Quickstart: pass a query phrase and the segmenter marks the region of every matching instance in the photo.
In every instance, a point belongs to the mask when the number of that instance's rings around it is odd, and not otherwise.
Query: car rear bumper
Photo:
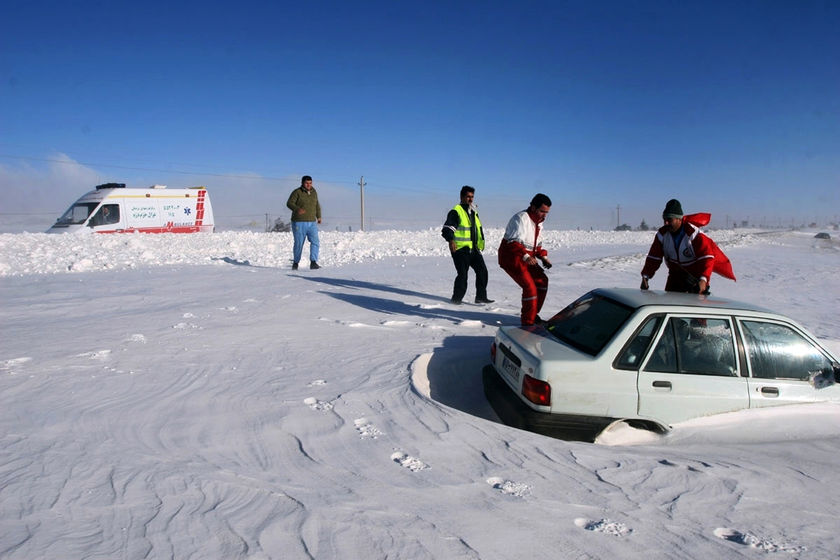
[[[523,403],[520,399],[500,376],[492,365],[488,365],[483,368],[482,374],[485,395],[496,413],[506,425],[569,441],[593,441],[599,432],[615,420],[614,418],[555,414],[535,411]]]

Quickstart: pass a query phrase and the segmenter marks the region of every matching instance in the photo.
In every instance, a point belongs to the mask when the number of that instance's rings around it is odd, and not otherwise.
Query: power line
[[[71,161],[49,158],[40,158],[28,156],[23,156],[7,154],[0,154],[4,158],[15,159],[72,165],[109,168],[139,171],[149,171],[187,175],[240,179],[274,181],[287,181],[289,178],[282,178],[260,175],[256,176],[252,175],[243,175],[205,172],[199,171],[186,171],[148,167],[125,166],[121,165],[98,163],[93,162]],[[356,184],[352,181],[343,181],[337,180],[321,179],[322,181],[334,184]]]
[[[0,157],[4,158],[70,165],[129,170],[134,171],[146,171],[184,175],[238,179],[271,181],[282,182],[288,181],[289,177],[283,178],[260,175],[244,175],[225,173],[216,173],[200,171],[185,171],[173,169],[167,169],[152,167],[132,166],[71,160],[70,161],[52,158],[43,158],[0,153]],[[403,192],[413,192],[423,194],[432,194],[449,195],[449,190],[426,188],[415,189],[408,187],[389,185],[375,182],[371,184],[376,190],[398,189]],[[333,184],[358,186],[358,182],[318,178],[323,182]],[[366,186],[370,184],[366,181]]]
[[[175,169],[167,169],[156,167],[132,166],[71,160],[72,161],[52,158],[43,158],[0,153],[0,158],[13,159],[70,165],[151,172],[166,173],[190,176],[213,177],[257,181],[288,182],[289,177],[284,178],[260,175],[246,175],[227,173],[217,173],[202,171],[186,171]],[[392,190],[397,190],[403,193],[411,193],[446,197],[451,196],[453,192],[457,192],[457,188],[446,188],[417,185],[406,186],[402,184],[385,183],[376,181],[366,181],[364,185],[375,191]],[[520,198],[511,196],[487,194],[481,197],[489,200],[504,202],[521,202]],[[319,176],[318,181],[333,184],[359,186],[357,181],[325,179]],[[566,207],[575,206],[567,204]]]
[[[49,212],[27,213],[10,213],[0,212],[0,216],[40,216],[55,215],[55,212]]]

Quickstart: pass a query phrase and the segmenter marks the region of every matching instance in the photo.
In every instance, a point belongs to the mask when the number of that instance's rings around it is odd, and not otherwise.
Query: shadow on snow
[[[393,315],[401,315],[407,317],[418,317],[430,320],[437,319],[460,323],[466,321],[477,321],[493,327],[505,324],[518,324],[518,317],[513,317],[505,314],[486,311],[483,307],[467,304],[456,306],[450,303],[448,298],[400,288],[385,284],[337,278],[321,277],[302,277],[307,281],[323,283],[335,287],[359,290],[379,291],[406,297],[427,299],[445,305],[445,307],[432,306],[426,307],[419,303],[408,303],[403,299],[379,297],[349,292],[320,292],[331,297],[371,311]]]
[[[425,373],[428,383],[429,397],[438,403],[488,421],[504,424],[485,396],[487,386],[483,370],[490,362],[489,352],[494,336],[467,336],[455,335],[445,338],[442,347],[436,348],[429,359]],[[519,318],[466,305],[454,306],[446,298],[384,284],[371,282],[319,276],[302,278],[306,280],[348,290],[346,291],[321,291],[325,295],[373,312],[415,319],[440,320],[450,321],[457,324],[470,321],[476,321],[492,327],[503,325],[519,325]],[[447,304],[444,306],[433,305],[426,307],[419,303],[408,303],[402,298],[419,298]],[[357,290],[376,291],[403,297],[379,297],[352,292]],[[558,435],[559,439],[580,440],[580,435],[574,432]],[[516,422],[506,422],[515,427]]]

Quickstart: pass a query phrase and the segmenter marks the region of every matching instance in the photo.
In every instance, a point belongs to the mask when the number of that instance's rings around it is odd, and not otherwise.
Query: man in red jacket
[[[690,216],[684,216],[680,202],[674,198],[667,202],[663,214],[664,226],[659,229],[651,246],[642,271],[641,290],[648,290],[648,280],[652,278],[664,259],[668,268],[668,276],[664,291],[708,294],[710,277],[713,271],[721,272],[715,262],[716,255],[720,255],[728,264],[728,260],[711,240],[696,226],[689,221]],[[729,267],[729,277],[734,279]]]
[[[547,256],[547,251],[540,246],[541,225],[549,213],[551,201],[547,195],[539,193],[532,200],[528,209],[517,213],[510,219],[498,252],[499,264],[514,280],[522,289],[521,325],[526,326],[544,322],[537,316],[547,296],[548,279],[539,264],[540,260],[546,269],[552,266]]]

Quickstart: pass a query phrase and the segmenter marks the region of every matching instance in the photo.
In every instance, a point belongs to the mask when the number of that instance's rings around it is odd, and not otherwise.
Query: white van
[[[189,233],[214,231],[214,219],[209,195],[205,187],[182,189],[168,189],[160,184],[147,188],[127,188],[121,183],[106,183],[83,195],[60,218],[46,233],[83,232],[108,233]]]

